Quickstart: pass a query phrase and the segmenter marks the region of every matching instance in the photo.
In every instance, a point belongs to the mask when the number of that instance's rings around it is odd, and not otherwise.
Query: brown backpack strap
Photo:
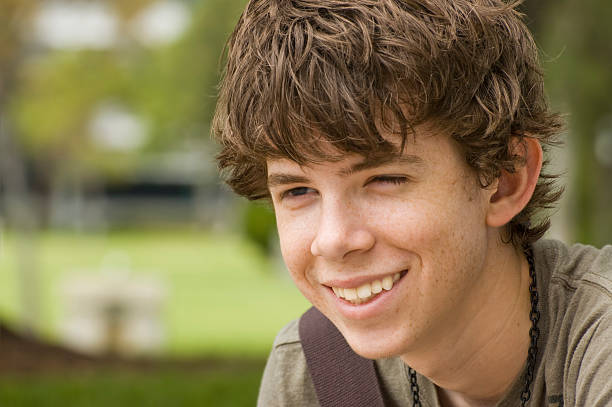
[[[366,359],[356,354],[350,347],[340,332],[320,311],[312,306],[299,320],[299,334],[309,370],[316,392],[321,407],[384,407],[384,404],[373,360]]]

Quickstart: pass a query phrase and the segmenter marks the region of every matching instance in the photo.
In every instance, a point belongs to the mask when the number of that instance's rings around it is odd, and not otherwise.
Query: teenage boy
[[[283,257],[296,285],[315,308],[290,324],[278,334],[261,383],[259,406],[406,406],[612,406],[612,247],[596,248],[540,239],[550,224],[541,210],[557,201],[561,192],[553,184],[555,177],[543,173],[543,148],[555,143],[562,122],[546,105],[536,46],[514,6],[495,0],[251,0],[229,41],[227,63],[213,130],[222,147],[218,163],[232,189],[250,199],[270,199],[274,207]]]

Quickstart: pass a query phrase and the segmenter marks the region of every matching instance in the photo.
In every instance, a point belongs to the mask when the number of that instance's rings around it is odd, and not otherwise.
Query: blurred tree
[[[170,46],[156,49],[147,55],[147,63],[141,64],[136,81],[138,105],[150,120],[154,146],[158,148],[166,148],[177,143],[180,137],[187,135],[207,136],[216,101],[217,87],[221,71],[221,57],[225,42],[232,30],[247,0],[207,0],[196,3],[193,10],[193,17],[189,30],[181,40]]]
[[[261,202],[247,202],[243,211],[242,228],[243,234],[268,256],[275,254],[275,246],[277,243],[277,238],[276,222],[274,212],[270,204]]]
[[[101,103],[112,101],[118,104],[124,104],[129,95],[129,73],[124,65],[111,53],[104,51],[81,51],[75,53],[71,52],[50,54],[24,68],[21,73],[22,86],[14,97],[12,105],[12,114],[19,130],[20,138],[31,160],[37,165],[40,172],[52,177],[62,172],[77,168],[83,170],[86,165],[98,166],[111,172],[118,172],[129,164],[130,160],[122,160],[125,153],[121,151],[100,151],[93,138],[88,137],[90,123],[97,106]]]
[[[597,245],[603,245],[612,241],[612,158],[612,99],[609,94],[612,87],[612,24],[612,3],[607,0],[567,0],[550,4],[546,17],[546,29],[541,36],[549,55],[559,55],[546,65],[549,88],[554,99],[562,104],[569,113],[569,135],[567,147],[573,155],[570,170],[572,228],[575,232],[574,240]]]
[[[39,282],[36,264],[36,247],[32,232],[36,226],[33,208],[28,192],[25,167],[21,151],[15,137],[12,124],[6,113],[6,106],[16,86],[16,76],[22,66],[24,55],[23,24],[29,17],[35,5],[34,0],[0,0],[0,7],[0,85],[0,177],[3,191],[2,200],[6,219],[16,230],[16,240],[18,255],[18,278],[22,307],[21,323],[25,332],[31,334],[36,330],[39,321],[38,282]]]
[[[41,172],[50,178],[67,172],[100,173],[106,176],[120,176],[130,172],[136,164],[135,156],[145,151],[165,151],[179,148],[188,139],[207,140],[209,124],[216,98],[216,87],[219,77],[219,56],[222,52],[225,39],[229,34],[244,4],[242,0],[225,1],[211,0],[196,3],[193,7],[193,17],[187,33],[177,42],[155,47],[144,46],[129,37],[130,30],[124,27],[124,40],[120,45],[112,49],[51,52],[32,61],[21,71],[20,80],[23,85],[14,97],[11,110],[26,150]],[[102,150],[91,136],[91,120],[101,105],[110,104],[125,108],[143,121],[146,131],[146,142],[132,151]],[[112,1],[120,10],[119,15],[126,19],[132,18],[152,1],[140,0],[135,3]],[[123,21],[121,27],[127,26],[129,22]]]
[[[525,15],[525,20],[530,30],[536,39],[537,40],[541,39],[549,26],[549,17],[551,13],[552,7],[558,5],[559,1],[557,0],[526,0],[520,5],[520,9]]]

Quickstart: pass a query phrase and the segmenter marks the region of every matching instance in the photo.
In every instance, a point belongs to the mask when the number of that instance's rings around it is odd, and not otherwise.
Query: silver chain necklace
[[[530,298],[531,303],[530,318],[532,325],[529,332],[530,338],[530,345],[527,358],[527,366],[525,378],[525,385],[520,397],[521,401],[521,407],[525,407],[531,396],[531,382],[532,384],[538,349],[537,343],[540,333],[538,326],[540,315],[538,308],[539,296],[538,298],[537,283],[535,269],[535,263],[532,249],[530,245],[525,245],[524,250],[529,266],[529,273],[531,280],[529,288]],[[419,396],[419,386],[417,380],[417,375],[415,369],[409,368],[410,384],[413,396],[413,407],[422,407]]]

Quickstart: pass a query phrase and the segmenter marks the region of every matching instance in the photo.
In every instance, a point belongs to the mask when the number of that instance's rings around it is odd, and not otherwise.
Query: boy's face
[[[268,160],[268,182],[275,210],[283,257],[293,279],[303,295],[335,324],[355,351],[365,357],[374,358],[408,354],[425,346],[433,346],[448,335],[460,333],[476,312],[486,292],[483,275],[492,232],[485,223],[487,206],[492,192],[479,186],[476,176],[466,163],[450,137],[417,130],[415,141],[409,136],[402,159],[374,163],[361,156],[351,154],[340,161],[301,167],[288,159]]]

